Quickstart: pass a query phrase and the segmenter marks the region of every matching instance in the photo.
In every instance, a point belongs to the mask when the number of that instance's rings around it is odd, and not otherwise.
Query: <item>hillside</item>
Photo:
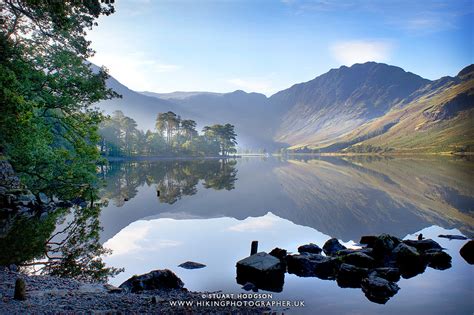
[[[431,82],[398,67],[372,62],[362,64],[356,64],[351,67],[342,67],[338,69],[334,69],[308,82],[295,85],[288,89],[277,93],[270,98],[270,102],[282,115],[275,133],[275,139],[293,146],[318,145],[326,143],[347,132],[351,131],[372,119],[381,116],[415,91]]]
[[[409,152],[446,152],[471,150],[474,145],[474,68],[472,65],[462,70],[456,77],[445,77],[433,82],[415,93],[411,96],[412,100],[407,101],[395,107],[386,114],[368,123],[341,137],[328,146],[320,146],[321,151],[333,151],[340,150],[356,152],[381,151]]]

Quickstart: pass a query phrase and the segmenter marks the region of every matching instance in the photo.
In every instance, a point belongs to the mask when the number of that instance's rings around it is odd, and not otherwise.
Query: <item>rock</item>
[[[474,265],[474,241],[472,240],[471,240],[465,244],[460,250],[460,254],[465,260],[467,262],[472,265],[473,263]]]
[[[108,293],[122,293],[124,290],[121,288],[119,288],[109,284],[104,284],[104,288],[106,289]]]
[[[385,304],[388,300],[396,294],[400,288],[396,283],[387,280],[376,276],[372,275],[366,278],[361,281],[361,286],[362,290],[368,299],[373,302],[381,304]]]
[[[48,212],[42,212],[40,215],[40,221],[42,221],[46,220],[48,216]]]
[[[399,268],[385,267],[381,267],[379,268],[375,268],[371,273],[378,277],[394,282],[398,282],[400,279],[400,272]]]
[[[339,243],[339,242],[336,238],[332,238],[327,241],[326,242],[323,247],[324,253],[329,256],[331,256],[335,255],[338,251],[346,249],[346,247]]]
[[[13,264],[9,265],[9,270],[12,272],[18,272],[18,268],[17,265]]]
[[[430,250],[426,251],[423,253],[423,257],[427,263],[429,267],[436,269],[441,270],[449,269],[451,266],[451,261],[452,259],[450,255],[443,251],[434,249],[436,250]]]
[[[284,276],[286,268],[284,264],[277,258],[264,252],[255,254],[241,260],[236,264],[237,274],[237,283],[242,284],[249,282],[253,283],[259,288],[270,291],[281,292],[283,288]]]
[[[26,284],[24,280],[20,278],[17,278],[15,284],[14,295],[14,299],[17,300],[26,300]]]
[[[340,263],[338,259],[324,256],[319,254],[304,253],[300,255],[291,255],[287,256],[288,272],[296,275],[302,277],[316,277],[327,280],[328,279],[335,279],[336,274]]]
[[[283,249],[281,249],[277,247],[278,248],[274,248],[269,254],[281,260],[281,261],[285,260],[285,259],[287,255],[287,250]]]
[[[311,243],[309,244],[303,245],[299,247],[298,248],[298,252],[303,253],[303,252],[310,253],[319,254],[323,251],[322,250],[318,245]]]
[[[242,289],[246,290],[247,291],[256,290],[257,288],[253,283],[249,282],[245,283],[242,287]]]
[[[446,238],[452,240],[467,240],[468,238],[464,236],[460,235],[438,235],[438,237],[442,238]]]
[[[376,238],[372,245],[374,258],[379,258],[379,259],[391,254],[392,250],[399,244],[400,244],[401,240],[396,237],[386,234],[382,234]]]
[[[72,202],[59,200],[58,202],[55,202],[55,205],[59,208],[69,208],[73,206],[73,203]]]
[[[134,293],[148,290],[165,289],[182,289],[184,286],[183,282],[171,271],[167,269],[162,270],[155,270],[145,274],[137,276],[134,276],[127,280],[118,287],[121,288],[128,292]]]
[[[199,263],[190,261],[186,261],[188,262],[183,263],[178,266],[179,267],[186,269],[198,269],[206,267],[206,265],[204,264]]]
[[[366,268],[370,268],[374,267],[375,263],[375,261],[373,258],[362,252],[355,251],[346,255],[341,258],[343,262],[358,267]]]
[[[39,202],[43,204],[47,204],[51,201],[49,197],[47,197],[47,195],[41,192],[38,194],[38,198],[37,198]]]
[[[340,268],[337,274],[337,283],[341,288],[345,288],[349,287],[352,288],[356,288],[360,287],[362,279],[368,276],[368,268],[360,268],[346,263],[340,264]]]
[[[344,256],[353,253],[363,253],[367,255],[372,257],[373,251],[373,249],[371,248],[362,248],[360,249],[347,249],[341,250],[335,253],[335,256]]]
[[[36,203],[36,196],[35,196],[29,191],[28,191],[24,194],[20,194],[18,197],[18,202],[24,206],[34,206]]]
[[[415,248],[408,245],[404,243],[399,243],[392,253],[392,256],[395,260],[400,269],[401,273],[404,278],[410,278],[414,276],[423,272],[426,267],[421,256]]]
[[[438,243],[431,239],[425,239],[421,240],[404,240],[403,243],[415,248],[419,251],[424,251],[434,249],[439,249],[441,250],[442,248]]]
[[[377,238],[377,236],[362,236],[359,242],[361,244],[365,244],[369,247],[373,247],[374,243]]]

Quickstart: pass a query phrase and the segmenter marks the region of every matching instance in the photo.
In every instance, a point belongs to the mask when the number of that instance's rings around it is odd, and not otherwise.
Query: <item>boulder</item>
[[[316,254],[320,254],[322,251],[322,250],[318,245],[311,243],[309,244],[303,245],[299,247],[298,248],[298,252],[303,253],[303,252]]]
[[[340,265],[339,270],[337,274],[337,284],[342,288],[348,288],[346,287],[355,288],[361,287],[360,286],[362,279],[368,276],[368,268],[361,268],[345,263]]]
[[[422,256],[425,261],[428,265],[430,267],[435,269],[442,270],[449,269],[451,266],[451,261],[452,259],[450,255],[445,252],[441,250],[435,250],[437,249],[433,250],[429,250],[424,252]]]
[[[465,244],[460,250],[460,254],[465,260],[467,262],[472,265],[473,263],[474,265],[474,241],[472,240],[471,240]]]
[[[281,292],[283,288],[284,276],[286,269],[285,265],[277,258],[264,252],[255,254],[241,260],[236,264],[237,274],[237,283],[244,285],[249,282],[255,284],[258,288],[275,292]]]
[[[388,300],[396,294],[400,288],[396,283],[392,282],[380,277],[374,275],[370,275],[369,277],[362,280],[361,283],[361,288],[365,295],[370,301],[381,304],[385,304]]]
[[[441,250],[442,248],[438,243],[431,239],[425,239],[421,240],[404,240],[403,243],[415,248],[419,251],[424,251],[428,250],[437,249]]]
[[[336,274],[340,263],[338,259],[324,256],[319,254],[312,254],[306,253],[299,255],[291,255],[287,256],[288,272],[303,277],[316,277],[327,280],[328,279],[335,279]]]
[[[460,235],[438,235],[438,237],[442,238],[446,238],[450,240],[467,240],[468,238],[464,236]]]
[[[371,274],[373,274],[378,277],[388,280],[388,281],[397,282],[400,280],[400,271],[398,268],[386,267],[379,267],[381,268],[376,268],[372,270]]]
[[[118,287],[126,291],[134,293],[144,291],[150,290],[167,289],[183,289],[184,283],[171,271],[167,269],[162,270],[155,270],[145,274],[136,276],[135,275],[124,282]]]
[[[42,204],[47,204],[51,201],[49,197],[47,197],[47,195],[41,192],[38,195],[38,196],[37,200]]]
[[[190,261],[186,261],[188,262],[183,263],[178,266],[179,267],[186,269],[198,269],[206,267],[206,265],[204,264],[199,263]]]
[[[370,268],[374,267],[375,263],[375,261],[373,258],[362,252],[356,251],[353,252],[346,255],[341,258],[343,262],[358,267],[366,268]]]
[[[373,254],[375,258],[382,258],[385,256],[390,255],[393,249],[399,244],[400,244],[401,240],[396,237],[392,236],[388,234],[381,234],[381,235],[377,237],[374,241],[372,245],[373,250]]]
[[[399,243],[394,249],[392,253],[392,257],[396,262],[400,269],[401,273],[404,278],[410,278],[414,276],[423,272],[426,267],[421,256],[415,248],[408,245],[404,243]]]
[[[373,247],[374,244],[376,239],[377,239],[377,236],[362,236],[359,242],[361,244],[365,244],[369,247]]]
[[[278,248],[274,248],[269,254],[281,260],[282,261],[284,261],[287,255],[287,250],[283,249],[281,249],[277,247]]]
[[[326,242],[323,247],[324,253],[329,256],[331,256],[335,255],[338,251],[344,250],[347,248],[346,247],[339,243],[339,242],[336,238],[332,238],[327,241]]]

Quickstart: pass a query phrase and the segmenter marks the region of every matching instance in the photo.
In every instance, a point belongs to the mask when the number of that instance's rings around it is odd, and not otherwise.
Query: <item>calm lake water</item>
[[[465,262],[458,252],[466,241],[439,239],[438,234],[460,234],[470,237],[474,236],[474,163],[457,158],[425,157],[382,158],[376,157],[336,158],[332,157],[284,159],[251,157],[232,160],[180,160],[125,162],[112,162],[104,177],[108,184],[101,193],[110,203],[102,210],[101,219],[103,230],[100,240],[114,253],[104,259],[108,264],[117,267],[124,267],[125,271],[111,280],[112,284],[118,285],[133,275],[145,273],[155,269],[170,268],[183,280],[186,288],[195,291],[211,291],[220,290],[225,293],[245,292],[236,281],[235,263],[249,254],[251,240],[259,240],[259,250],[268,252],[276,246],[295,253],[298,246],[311,242],[322,246],[327,239],[335,237],[347,246],[352,246],[363,235],[391,234],[403,238],[415,239],[419,233],[440,243],[452,257],[452,268],[442,271],[429,268],[422,274],[410,279],[401,279],[398,283],[400,291],[384,305],[369,302],[360,289],[345,289],[338,287],[336,282],[314,278],[301,278],[291,274],[285,274],[283,292],[273,294],[273,300],[304,300],[306,307],[288,309],[285,313],[308,314],[472,314],[474,310],[474,267]],[[207,268],[192,270],[176,267],[187,260],[206,264]]]

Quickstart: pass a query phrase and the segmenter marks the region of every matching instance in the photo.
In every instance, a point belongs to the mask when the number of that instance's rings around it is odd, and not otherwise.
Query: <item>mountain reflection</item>
[[[132,222],[145,218],[171,218],[175,219],[228,217],[242,220],[249,217],[263,216],[269,211],[298,225],[307,226],[344,241],[357,240],[362,235],[387,233],[400,237],[433,225],[449,228],[458,228],[464,235],[474,236],[473,196],[474,162],[450,157],[383,157],[379,156],[363,157],[311,157],[306,156],[263,160],[256,158],[243,158],[235,160],[168,160],[112,163],[102,174],[107,184],[101,195],[112,202],[104,209],[101,220],[105,230],[101,237],[104,242]],[[155,190],[160,190],[159,198]]]

